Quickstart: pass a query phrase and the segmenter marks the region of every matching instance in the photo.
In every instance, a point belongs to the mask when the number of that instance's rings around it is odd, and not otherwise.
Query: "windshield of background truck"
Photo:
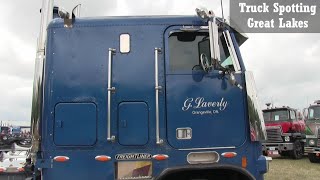
[[[1,134],[8,134],[9,130],[9,127],[1,127]]]
[[[266,121],[285,121],[289,119],[288,111],[286,110],[281,110],[277,111],[272,111],[264,112],[263,114],[265,122]]]
[[[20,134],[21,132],[21,128],[19,127],[13,127],[12,130],[12,134]]]
[[[173,32],[169,37],[169,47],[170,71],[190,71],[201,64],[200,57],[201,53],[205,53],[209,60],[211,58],[209,42],[209,34],[206,32]],[[223,34],[219,33],[220,56],[221,60],[221,65],[225,67],[232,66],[232,62],[225,38]]]
[[[320,119],[320,106],[315,106],[317,107],[310,107],[308,113],[308,119]]]

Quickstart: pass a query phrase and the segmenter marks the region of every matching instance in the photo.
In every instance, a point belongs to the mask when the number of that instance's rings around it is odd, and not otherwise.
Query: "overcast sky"
[[[261,104],[272,101],[276,106],[287,105],[298,108],[302,108],[320,97],[320,34],[248,34],[249,39],[241,48],[244,61],[247,69],[253,71],[254,73]],[[0,120],[5,121],[30,121],[34,63],[37,37],[39,33],[41,0],[34,0],[30,1],[20,0],[1,0],[0,9],[0,82],[1,86],[0,91]],[[56,4],[63,7],[68,10],[80,2],[82,3],[82,8],[81,12],[82,16],[139,15],[193,15],[195,7],[206,7],[213,10],[217,15],[221,15],[220,1],[216,0],[159,0],[155,1],[143,0],[56,0]],[[229,13],[228,1],[224,0],[225,17],[227,17]]]

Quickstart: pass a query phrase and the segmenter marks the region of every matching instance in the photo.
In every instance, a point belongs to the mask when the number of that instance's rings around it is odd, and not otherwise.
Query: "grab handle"
[[[112,60],[113,54],[114,54],[116,50],[112,48],[109,48],[109,52],[108,71],[108,102],[107,119],[107,131],[108,129],[107,137],[107,141],[112,141],[112,143],[115,139],[115,136],[113,135],[111,135],[111,93],[115,91],[115,87],[112,87],[111,80],[112,82]]]
[[[164,141],[160,138],[159,127],[159,92],[162,88],[163,87],[159,86],[158,79],[158,54],[161,53],[161,48],[155,48],[155,93],[156,109],[156,143],[158,144],[162,144],[163,142]]]

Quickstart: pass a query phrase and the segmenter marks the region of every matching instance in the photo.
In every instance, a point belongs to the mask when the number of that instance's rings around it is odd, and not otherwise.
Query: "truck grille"
[[[267,135],[267,142],[283,142],[283,140],[281,136],[282,132],[282,131],[281,127],[269,127],[266,129]]]

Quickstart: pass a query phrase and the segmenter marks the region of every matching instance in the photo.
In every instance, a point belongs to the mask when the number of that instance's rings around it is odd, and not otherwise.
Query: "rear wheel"
[[[293,146],[293,150],[291,151],[290,152],[291,157],[294,159],[300,159],[302,158],[304,153],[303,152],[303,147],[302,143],[298,140],[295,140]]]
[[[317,154],[313,153],[308,153],[308,157],[310,162],[313,163],[320,163],[320,158],[315,155]]]

